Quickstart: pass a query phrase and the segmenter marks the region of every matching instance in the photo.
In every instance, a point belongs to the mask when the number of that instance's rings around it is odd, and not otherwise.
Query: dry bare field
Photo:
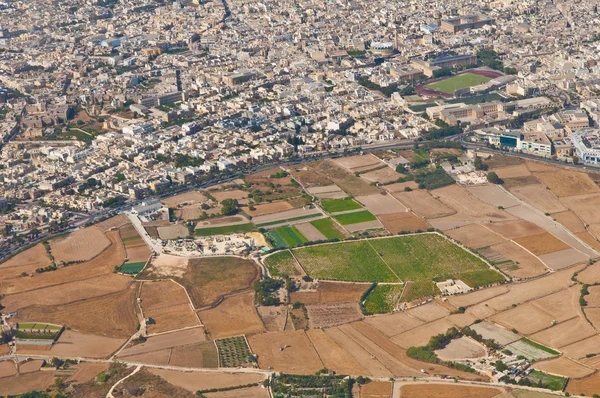
[[[338,158],[332,161],[336,164],[346,169],[352,173],[368,170],[384,165],[386,165],[376,157],[369,154],[364,155],[357,155]]]
[[[406,181],[408,182],[389,184],[391,185],[386,185],[385,188],[388,192],[393,193],[401,192],[405,192],[406,188],[410,188],[412,190],[419,190],[418,185],[419,184],[414,181]]]
[[[118,228],[129,222],[128,217],[124,214],[120,214],[116,216],[115,216],[104,221],[100,222],[96,225],[102,232],[106,232],[114,228]]]
[[[566,355],[572,358],[576,359],[580,359],[590,366],[594,366],[591,363],[599,361],[600,357],[594,357],[587,359],[583,359],[589,354],[600,354],[600,335],[595,335],[591,337],[562,347],[561,346],[560,351]],[[596,368],[600,369],[600,362]]]
[[[404,206],[396,199],[391,195],[387,194],[387,192],[377,194],[357,197],[355,198],[366,207],[370,211],[375,215],[379,215],[395,213],[399,213],[406,212],[406,207]]]
[[[352,196],[364,196],[379,193],[381,190],[377,187],[372,185],[344,169],[338,166],[331,160],[325,160],[321,162],[316,162],[313,170],[317,173],[330,179],[337,185]]]
[[[175,239],[184,238],[190,235],[189,229],[185,225],[181,224],[172,224],[174,225],[162,226],[157,227],[157,231],[160,239],[165,240],[171,240]]]
[[[513,216],[479,199],[473,195],[466,189],[455,184],[446,187],[437,189],[430,193],[438,198],[449,207],[455,209],[457,213],[450,216],[444,217],[444,220],[455,220],[475,222],[496,222],[514,220]]]
[[[8,377],[17,374],[17,369],[15,363],[11,360],[5,360],[0,362],[0,378]]]
[[[500,223],[487,224],[486,227],[496,233],[502,236],[507,239],[515,239],[531,235],[538,234],[546,232],[541,228],[531,222],[523,220],[518,220],[516,221],[512,221]]]
[[[49,241],[52,254],[57,262],[86,261],[91,259],[98,255],[112,243],[96,225],[90,227],[78,230],[68,235],[56,238]]]
[[[446,205],[439,200],[436,199],[426,191],[422,190],[415,190],[417,191],[405,192],[397,192],[392,194],[398,199],[408,208],[418,215],[427,219],[444,217],[456,213],[456,210]]]
[[[531,205],[544,213],[553,213],[565,211],[566,208],[552,191],[548,190],[544,185],[538,184],[528,185],[520,187],[516,187],[509,189],[513,194],[523,201]]]
[[[238,189],[233,189],[231,190],[227,190],[209,191],[211,196],[215,198],[219,203],[225,199],[234,199],[239,200],[248,198],[248,192],[243,191]]]
[[[23,346],[16,348],[19,355],[35,354],[42,355],[48,355],[60,357],[74,357],[97,358],[107,358],[122,346],[126,342],[126,338],[114,338],[82,333],[71,330],[66,330],[61,335],[57,343],[48,351],[31,346],[27,348]]]
[[[260,374],[247,374],[241,373],[213,372],[209,373],[195,372],[188,372],[154,368],[148,368],[149,372],[162,378],[173,385],[183,388],[191,392],[195,392],[200,390],[229,387],[234,386],[250,384],[260,382],[265,378]]]
[[[295,208],[291,204],[286,201],[277,201],[277,202],[258,204],[253,205],[256,210],[250,210],[247,206],[242,209],[248,214],[253,217],[282,212],[288,210]]]
[[[505,241],[503,237],[478,224],[471,224],[459,228],[446,231],[446,234],[457,241],[468,247],[476,249],[501,243]]]
[[[395,234],[401,231],[415,232],[418,231],[425,231],[431,227],[430,225],[420,218],[409,212],[386,214],[378,216],[379,220],[390,233]]]
[[[201,203],[207,200],[208,198],[198,191],[190,191],[178,195],[163,199],[161,201],[165,206],[173,208],[180,206],[195,204]]]
[[[596,238],[590,233],[586,231],[585,232],[581,232],[574,235],[578,236],[576,237],[596,251],[600,253],[600,241]]]
[[[563,250],[566,250],[570,248],[567,244],[545,231],[544,233],[532,235],[515,239],[514,241],[528,250],[535,255],[539,256]]]
[[[146,341],[140,344],[134,345],[130,345],[119,354],[119,357],[126,357],[145,354],[168,349],[175,347],[199,343],[206,341],[206,338],[204,334],[204,329],[199,327],[200,328],[195,328],[148,337]]]
[[[429,322],[443,318],[450,315],[450,311],[446,308],[434,302],[412,308],[405,312],[412,317],[413,317],[425,322]]]
[[[460,385],[452,385],[447,383],[441,384],[434,384],[429,383],[425,384],[405,384],[400,387],[400,393],[402,398],[453,398],[457,397],[466,398],[491,398],[500,395],[503,391],[497,388],[464,386]]]
[[[317,352],[325,367],[334,371],[339,374],[356,375],[370,375],[368,371],[365,369],[347,353],[332,339],[321,329],[306,330],[306,333],[312,344],[312,345]]]
[[[234,296],[226,299],[213,309],[199,312],[198,315],[205,326],[211,338],[214,339],[236,336],[243,334],[259,333],[264,331],[264,327],[260,319],[254,306],[254,293],[250,292]]]
[[[26,291],[30,291],[41,288],[91,278],[97,276],[111,274],[116,266],[121,266],[125,258],[125,252],[124,247],[120,240],[118,231],[112,231],[105,234],[111,240],[111,245],[105,249],[102,253],[91,260],[80,264],[75,264],[50,272],[39,274],[32,278],[22,278],[0,281],[0,294],[12,294]]]
[[[556,293],[551,294],[530,302],[532,305],[544,311],[549,314],[558,322],[562,322],[567,320],[580,313],[579,300],[580,288],[577,284]]]
[[[572,394],[582,394],[588,396],[592,396],[600,391],[600,372],[593,375],[585,378],[579,379],[570,379],[567,385],[566,391]]]
[[[401,347],[407,349],[413,346],[417,347],[426,345],[432,336],[446,332],[450,328],[455,325],[444,319],[438,319],[438,320],[428,323],[392,337],[392,341]]]
[[[581,219],[580,219],[578,215],[571,211],[563,211],[563,212],[552,214],[552,217],[570,231],[574,233],[580,233],[586,231],[585,226]]]
[[[366,317],[365,322],[375,327],[388,337],[392,337],[399,334],[424,324],[424,322],[410,316],[405,312],[396,312],[396,313]]]
[[[70,376],[66,380],[67,383],[76,384],[83,384],[88,382],[94,378],[100,373],[107,370],[109,368],[109,364],[105,363],[99,363],[83,362],[78,365],[77,371]]]
[[[588,307],[600,307],[600,286],[590,286],[589,288],[588,286],[589,296],[588,294],[585,298],[588,304]]]
[[[271,398],[268,390],[261,386],[257,386],[253,387],[250,387],[237,390],[217,392],[215,393],[206,393],[207,398],[237,398],[241,396],[247,398]]]
[[[316,291],[295,291],[290,294],[290,298],[291,302],[301,302],[305,304],[313,304],[339,302],[358,302],[359,298],[371,284],[369,283],[346,283],[326,281],[320,281]]]
[[[277,332],[262,334],[251,336],[248,339],[252,352],[258,355],[258,361],[261,368],[266,369],[270,367],[279,372],[302,374],[313,374],[324,367],[306,333],[302,330],[286,332]],[[280,350],[283,347],[287,348]]]
[[[199,320],[188,303],[151,310],[144,310],[144,316],[147,318],[151,318],[156,322],[153,324],[147,325],[147,330],[149,334],[158,333],[199,325]]]
[[[490,320],[510,330],[514,329],[518,330],[521,334],[529,335],[551,326],[552,326],[553,317],[529,303],[525,303],[509,310],[498,314],[490,318]]]
[[[0,279],[6,279],[20,276],[22,272],[31,273],[35,272],[36,268],[45,267],[52,264],[52,262],[48,256],[44,244],[40,243],[18,254],[6,261],[0,264]]]
[[[392,391],[392,382],[378,381],[374,381],[360,386],[360,398],[387,398],[391,397]]]
[[[386,167],[381,169],[372,171],[363,174],[362,173],[360,177],[370,182],[374,182],[375,181],[381,183],[387,183],[398,180],[399,178],[403,177],[403,174],[398,173],[390,167]]]
[[[116,338],[128,338],[138,329],[138,321],[136,313],[135,296],[135,285],[125,290],[119,292],[62,305],[48,306],[34,305],[20,310],[15,320],[21,322],[29,321],[40,322],[46,322],[63,325],[81,332]]]
[[[486,347],[474,340],[463,336],[463,337],[453,340],[441,350],[437,350],[436,353],[441,360],[453,361],[462,360],[469,360],[481,358],[487,356],[487,351]]]
[[[563,269],[571,266],[577,264],[583,264],[589,261],[589,257],[577,250],[569,248],[564,250],[539,256],[540,260],[541,260],[549,267],[555,270]]]
[[[572,196],[561,198],[561,200],[568,208],[574,212],[587,224],[596,224],[600,223],[600,215],[597,209],[600,202],[600,194],[587,194],[589,195]]]
[[[533,172],[533,174],[557,196],[562,197],[580,195],[592,193],[599,193],[600,190],[594,182],[587,174],[555,167],[551,167],[548,171]]]
[[[600,327],[600,308],[585,308],[584,311],[588,320],[589,320],[597,331]]]
[[[170,350],[169,365],[190,368],[218,368],[218,352],[215,343],[211,341],[197,343],[174,347]]]
[[[506,208],[518,205],[520,202],[511,195],[496,185],[482,185],[480,186],[471,186],[466,188],[469,192],[477,198],[484,202],[496,207],[502,207]]]
[[[141,295],[140,293],[142,310],[145,311],[157,309],[184,304],[188,304],[189,300],[183,288],[174,282],[169,280],[163,280],[165,281],[148,282],[144,282],[141,287]]]
[[[351,322],[363,319],[363,315],[357,302],[346,302],[344,303],[337,303],[315,304],[306,306],[309,320],[309,328],[318,328],[329,327]]]
[[[587,267],[582,271],[578,273],[577,279],[582,282],[588,284],[600,283],[600,262],[599,262]]]
[[[150,250],[133,225],[129,223],[119,229],[121,239],[125,247],[128,262],[132,263],[149,261],[148,260],[151,254]]]
[[[594,370],[564,356],[561,357],[544,361],[537,362],[534,364],[534,368],[544,372],[571,378],[581,378],[589,375],[594,372]]]
[[[582,316],[577,316],[571,320],[560,323],[547,329],[532,335],[531,339],[539,342],[548,346],[560,349],[563,347],[587,338],[591,337],[597,333]]]
[[[284,330],[288,313],[286,306],[258,306],[257,309],[259,315],[267,331],[282,331]]]
[[[488,339],[494,339],[498,343],[502,345],[507,345],[516,341],[520,339],[520,336],[509,331],[495,324],[490,322],[485,321],[473,325],[470,327],[478,333],[482,335],[483,338]]]
[[[494,170],[501,179],[511,178],[524,177],[531,175],[531,173],[525,164],[520,165],[512,166],[494,169]]]
[[[54,384],[54,377],[55,371],[37,371],[39,372],[30,373],[23,375],[19,375],[3,378],[0,384],[0,395],[12,396],[33,391],[42,391]]]

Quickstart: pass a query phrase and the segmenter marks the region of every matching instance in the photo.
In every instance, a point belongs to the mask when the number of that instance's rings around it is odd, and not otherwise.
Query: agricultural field
[[[327,240],[337,239],[341,240],[345,238],[345,234],[344,233],[331,218],[322,218],[324,219],[315,220],[310,222],[319,232],[325,236]]]
[[[346,283],[327,281],[319,281],[317,289],[308,291],[295,291],[290,293],[290,300],[292,303],[299,302],[306,304],[314,304],[338,302],[358,302],[363,293],[372,285],[369,283]]]
[[[492,79],[489,77],[473,73],[464,73],[459,75],[445,79],[439,81],[434,83],[428,84],[426,87],[430,89],[452,95],[456,91],[461,89],[470,87],[485,83]]]
[[[240,294],[227,298],[214,308],[212,309],[201,311],[198,314],[207,331],[208,335],[213,339],[218,339],[236,336],[243,334],[259,333],[264,331],[264,327],[254,305],[254,292]]]
[[[111,242],[97,226],[90,227],[78,230],[70,234],[53,239],[49,241],[51,252],[56,262],[63,262],[67,263],[77,261],[87,261],[100,254],[102,251],[110,246]]]
[[[497,388],[485,387],[477,387],[458,385],[452,385],[447,383],[441,384],[436,384],[428,383],[426,384],[405,384],[400,387],[400,393],[402,398],[453,398],[457,397],[468,398],[482,398],[503,397],[502,390]]]
[[[242,336],[240,337],[234,337],[216,340],[216,344],[218,349],[220,367],[254,367],[250,357],[251,353],[245,338]]]
[[[125,247],[128,263],[137,263],[141,262],[145,263],[149,259],[151,252],[133,225],[129,223],[119,229],[121,239]]]
[[[393,285],[378,285],[368,295],[364,303],[364,308],[366,312],[371,314],[386,313],[393,311],[405,285]]]
[[[15,256],[0,264],[0,280],[12,278],[19,276],[24,272],[29,273],[33,273],[36,269],[45,267],[52,265],[52,261],[49,257],[45,246],[41,243],[40,243],[16,255]]]
[[[363,207],[354,200],[349,198],[344,199],[335,199],[325,200],[321,202],[321,207],[326,211],[330,213],[335,213],[348,211],[353,210],[360,209]]]
[[[291,276],[295,276],[300,275],[296,261],[289,250],[285,250],[273,254],[265,258],[263,262],[269,271],[272,276],[282,276],[286,275]]]
[[[356,321],[363,319],[363,315],[357,302],[342,302],[340,303],[332,303],[308,305],[306,306],[308,318],[308,325],[311,329],[318,328],[330,327]]]
[[[296,227],[292,226],[285,226],[274,229],[268,232],[268,235],[274,243],[275,247],[282,248],[295,247],[304,243],[308,242],[308,240]]]
[[[214,227],[200,228],[196,227],[194,234],[196,236],[202,236],[225,235],[237,233],[245,233],[258,231],[255,225],[251,223],[246,223],[244,224],[239,224],[223,226]]]
[[[424,298],[434,296],[440,293],[440,291],[434,282],[430,280],[423,280],[421,281],[413,282],[411,281],[407,282],[399,299],[402,302],[412,302]]]
[[[377,219],[371,212],[364,210],[366,211],[361,211],[350,213],[346,213],[338,215],[333,216],[340,224],[345,225],[363,223],[371,221],[376,221]]]
[[[378,216],[379,220],[388,231],[393,234],[396,234],[400,232],[408,232],[412,233],[420,231],[422,232],[428,230],[431,226],[420,218],[409,212],[404,212],[402,213],[395,213],[383,214]]]
[[[137,262],[129,263],[131,262],[126,262],[120,267],[118,268],[119,272],[126,274],[135,275],[141,272],[145,266],[147,262]]]
[[[172,384],[194,393],[199,390],[208,389],[224,388],[241,385],[244,385],[263,382],[264,376],[260,374],[216,372],[205,373],[201,372],[188,372],[171,370],[154,368],[148,368],[149,372],[158,376]]]

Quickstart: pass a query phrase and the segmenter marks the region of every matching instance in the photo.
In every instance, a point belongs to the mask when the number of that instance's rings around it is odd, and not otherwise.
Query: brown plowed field
[[[365,322],[373,326],[382,332],[388,337],[392,337],[406,331],[419,326],[423,324],[424,322],[410,316],[404,312],[396,312],[398,313],[387,314],[379,316],[366,317]]]
[[[78,281],[44,288],[33,291],[8,295],[2,299],[2,304],[6,307],[6,311],[10,312],[33,305],[40,305],[47,306],[64,304],[76,301],[88,299],[124,290],[132,282],[131,278],[123,275],[115,274],[111,274]]]
[[[0,384],[0,394],[3,395],[10,396],[22,394],[33,391],[43,391],[47,388],[53,385],[55,371],[40,371],[38,372],[31,373],[24,375],[20,375],[3,378]]]
[[[128,338],[138,329],[138,321],[136,313],[135,285],[123,291],[63,305],[49,306],[41,306],[37,305],[21,309],[16,320],[22,322],[27,321],[46,322],[63,325],[82,332],[117,338]]]
[[[425,231],[432,227],[420,218],[409,212],[402,212],[404,213],[385,214],[378,217],[380,221],[389,232],[393,234],[396,234],[401,231],[415,232],[418,231]]]
[[[75,281],[91,278],[97,276],[111,274],[116,266],[122,265],[125,258],[125,254],[124,247],[120,240],[118,231],[111,231],[106,234],[112,244],[99,255],[93,259],[84,263],[71,265],[57,270],[36,275],[32,278],[21,278],[4,281],[0,281],[0,294],[12,294]]]
[[[358,302],[362,294],[372,285],[368,283],[344,283],[324,281],[320,281],[316,291],[302,291],[292,292],[290,295],[290,302],[300,302],[306,304],[330,303],[335,302]]]
[[[571,378],[581,378],[589,375],[594,372],[594,369],[589,368],[564,356],[558,358],[545,361],[537,362],[534,364],[534,368],[544,372]]]
[[[366,196],[355,197],[357,201],[361,203],[372,213],[377,216],[385,214],[401,213],[406,212],[406,207],[391,195],[387,194],[387,191],[382,193]]]
[[[544,213],[552,213],[565,211],[566,207],[561,202],[555,195],[543,185],[539,184],[534,185],[529,185],[521,187],[515,187],[510,190],[513,194],[523,201],[531,205]]]
[[[432,191],[432,195],[438,196],[443,203],[457,211],[457,213],[449,217],[444,218],[446,221],[450,219],[455,220],[477,222],[497,222],[511,220],[515,219],[511,215],[477,198],[466,189],[455,184]]]
[[[308,323],[310,328],[318,328],[329,327],[338,325],[363,319],[363,315],[357,302],[344,302],[340,303],[333,303],[306,305],[309,321]]]
[[[521,334],[529,335],[541,330],[549,327],[552,325],[553,317],[539,309],[528,303],[526,303],[504,312],[497,314],[491,318],[492,321],[510,330],[514,329],[518,330]]]
[[[174,282],[167,280],[166,281],[148,282],[144,282],[141,288],[141,303],[143,311],[147,311],[157,309],[184,304],[188,304],[189,300],[183,288]]]
[[[89,260],[98,255],[112,243],[96,225],[90,227],[78,230],[68,235],[56,238],[49,241],[52,253],[56,262],[85,261]]]
[[[574,233],[580,233],[586,231],[585,227],[582,221],[574,212],[570,211],[565,211],[558,213],[552,214],[552,217],[570,231]]]
[[[410,316],[416,318],[424,322],[429,322],[446,317],[450,314],[449,310],[435,303],[430,303],[407,310],[406,313]]]
[[[279,201],[277,202],[268,203],[260,204],[255,204],[254,206],[255,210],[251,210],[247,207],[244,207],[243,210],[252,217],[259,216],[276,213],[292,209],[295,208],[291,204],[285,201]]]
[[[427,191],[419,190],[408,192],[399,192],[392,194],[404,204],[404,206],[410,209],[418,215],[427,219],[448,216],[457,212],[454,209],[449,207],[429,194]]]
[[[584,311],[588,319],[597,330],[600,330],[600,308],[584,308]]]
[[[264,331],[264,327],[257,313],[254,303],[254,292],[250,292],[231,297],[226,299],[215,308],[198,313],[209,334],[212,339],[222,338],[246,334],[259,333]]]
[[[513,240],[534,254],[539,256],[571,248],[565,243],[547,232],[515,239]]]
[[[493,169],[501,179],[521,177],[525,177],[531,175],[531,174],[526,165],[522,164],[523,165],[519,165]]]
[[[562,322],[567,320],[580,313],[579,300],[580,288],[577,284],[571,287],[549,295],[531,302],[531,304],[547,313],[551,316],[558,322]]]
[[[298,374],[313,374],[323,368],[323,364],[319,358],[311,342],[303,330],[268,333],[251,336],[248,339],[252,352],[258,355],[258,361],[260,368],[265,369],[272,367],[275,371]]]
[[[587,396],[591,396],[600,392],[600,373],[595,373],[597,374],[581,379],[570,379],[567,385],[566,391],[572,394],[582,394]]]
[[[57,343],[53,345],[50,351],[39,351],[31,346],[30,348],[18,347],[17,352],[24,355],[29,354],[49,355],[59,357],[74,357],[97,358],[104,358],[108,357],[119,349],[126,341],[126,339],[118,339],[89,334],[80,333],[72,330],[66,330],[61,335]]]
[[[600,282],[600,262],[598,262],[586,268],[578,274],[577,279],[581,282],[587,284],[592,284]]]
[[[417,347],[426,345],[432,336],[442,333],[446,333],[446,331],[455,325],[444,319],[440,319],[435,321],[434,321],[415,328],[400,334],[393,337],[392,341],[401,347],[407,349],[413,346]]]
[[[600,241],[599,241],[590,233],[586,231],[575,234],[578,238],[589,246],[593,249],[599,252],[600,252]]]
[[[375,381],[360,386],[360,398],[389,398],[392,393],[392,382]]]
[[[532,340],[536,341],[554,348],[559,348],[590,337],[597,333],[581,315],[575,318],[542,331],[531,336]]]
[[[481,225],[477,224],[471,224],[455,229],[446,232],[449,236],[467,247],[476,249],[504,242],[504,238]]]
[[[338,345],[335,341],[325,334],[322,329],[313,329],[306,332],[307,335],[320,358],[326,368],[334,371],[339,374],[354,375],[354,376],[361,375],[370,376],[369,372],[365,369]]]
[[[589,354],[600,354],[600,335],[596,335],[591,337],[569,345],[560,348],[560,350],[566,355],[572,358],[579,359],[584,357]],[[596,356],[589,359],[581,359],[587,364],[591,366],[593,362],[598,361],[598,365],[600,366],[600,356]]]
[[[152,318],[155,322],[155,324],[147,325],[147,329],[148,333],[159,333],[177,329],[200,325],[196,315],[192,310],[188,303],[179,305],[146,311],[144,311],[144,318]]]
[[[487,228],[500,235],[507,239],[515,239],[526,236],[543,233],[547,231],[534,224],[528,221],[522,220],[514,221],[500,223],[486,224]]]
[[[600,307],[600,286],[589,286],[588,289],[589,295],[585,296],[585,300],[587,301],[588,305],[588,307]]]
[[[580,195],[600,192],[600,190],[594,182],[587,174],[558,168],[553,168],[550,171],[536,172],[532,173],[557,196],[562,197]]]
[[[568,208],[576,213],[587,224],[595,224],[600,223],[600,215],[598,211],[598,203],[600,203],[600,194],[593,194],[589,195],[572,196],[561,198],[561,200]]]
[[[119,357],[126,357],[148,353],[161,350],[169,349],[174,347],[203,342],[206,341],[203,328],[194,328],[185,330],[148,337],[147,341],[143,343],[129,346],[119,354]]]
[[[110,364],[104,363],[97,363],[83,362],[78,365],[78,368],[76,372],[67,378],[66,382],[72,384],[82,384],[86,383],[91,380],[97,375],[102,372],[108,370]]]
[[[171,354],[169,362],[169,365],[192,368],[218,368],[218,352],[213,340],[189,345],[175,347],[171,349]]]
[[[454,398],[458,397],[465,398],[491,398],[499,395],[503,391],[497,388],[476,387],[452,385],[447,383],[443,384],[426,384],[417,384],[403,385],[400,389],[401,398]]]
[[[0,279],[5,279],[19,276],[22,272],[33,273],[37,268],[44,267],[52,264],[52,262],[48,256],[44,245],[40,243],[31,248],[24,251],[18,254],[6,261],[0,264]]]
[[[224,372],[215,373],[191,372],[187,372],[153,368],[148,368],[149,372],[160,377],[173,385],[183,388],[191,392],[195,392],[199,390],[211,389],[229,387],[256,383],[260,382],[264,379],[264,375],[258,374],[230,373]]]

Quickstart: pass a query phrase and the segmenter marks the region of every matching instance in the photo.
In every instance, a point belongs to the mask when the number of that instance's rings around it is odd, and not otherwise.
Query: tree
[[[222,207],[221,211],[222,215],[233,215],[237,213],[239,204],[237,200],[235,199],[224,199],[221,203]]]
[[[12,341],[12,335],[10,332],[10,331],[3,330],[1,333],[0,337],[0,341],[5,344],[10,343],[8,342]]]
[[[487,174],[487,178],[488,182],[495,184],[499,184],[497,185],[503,184],[504,181],[494,172],[490,172]]]

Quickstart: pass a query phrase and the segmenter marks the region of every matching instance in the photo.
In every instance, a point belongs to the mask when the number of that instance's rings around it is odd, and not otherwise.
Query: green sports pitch
[[[460,75],[459,75],[442,80],[426,85],[427,88],[451,95],[457,90],[461,89],[475,86],[492,80],[492,78],[480,75],[473,73],[465,73]]]

